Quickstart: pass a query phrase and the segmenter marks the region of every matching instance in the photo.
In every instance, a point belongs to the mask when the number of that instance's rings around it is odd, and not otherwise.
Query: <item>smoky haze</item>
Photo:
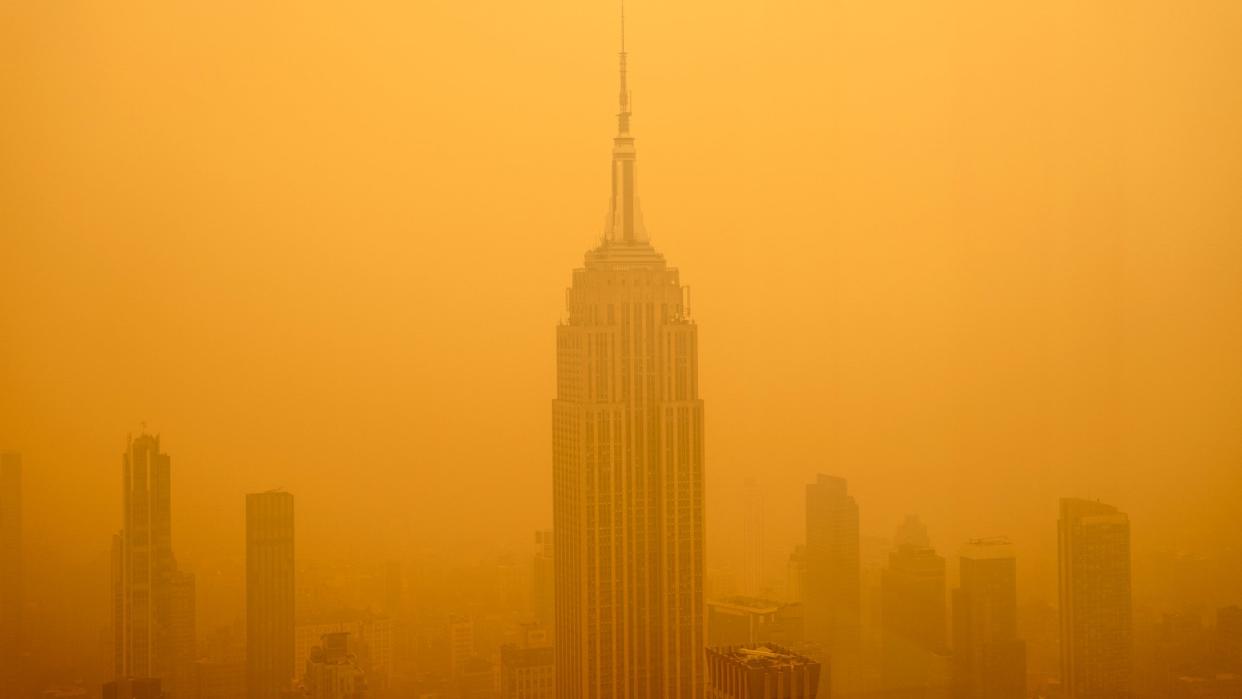
[[[603,231],[616,103],[615,3],[430,2],[350,6],[311,1],[287,7],[230,3],[8,3],[0,19],[0,447],[23,453],[29,620],[69,669],[97,664],[110,536],[120,527],[120,468],[128,434],[157,433],[172,461],[173,543],[179,566],[197,573],[200,634],[243,613],[244,494],[280,487],[295,494],[298,561],[411,562],[432,554],[466,562],[509,551],[526,557],[535,530],[551,527],[551,400],[555,394],[555,335],[572,273]],[[906,514],[918,513],[949,560],[968,538],[1005,535],[1018,550],[1019,598],[1055,602],[1057,498],[1071,494],[1121,505],[1133,524],[1136,604],[1168,587],[1153,561],[1170,553],[1239,559],[1237,497],[1242,491],[1242,76],[1242,6],[1231,2],[955,3],[651,2],[630,2],[628,46],[643,209],[652,240],[691,289],[706,417],[707,569],[733,576],[742,564],[747,478],[763,496],[763,575],[776,579],[803,532],[804,487],[823,471],[849,479],[865,537],[890,538]],[[1240,564],[1214,588],[1237,590]]]

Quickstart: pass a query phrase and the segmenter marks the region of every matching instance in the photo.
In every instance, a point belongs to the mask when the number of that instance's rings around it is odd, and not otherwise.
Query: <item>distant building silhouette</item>
[[[466,664],[475,654],[474,622],[467,617],[459,615],[450,615],[448,620],[449,666],[449,675],[456,680],[465,670]]]
[[[1025,698],[1025,645],[1017,636],[1016,560],[1011,544],[1003,538],[971,541],[962,550],[960,556],[960,587],[953,592],[953,696],[959,699],[1021,699]]]
[[[295,675],[294,558],[294,500],[292,494],[278,491],[246,495],[246,696],[250,699],[279,699],[281,692],[290,686]]]
[[[888,566],[882,571],[882,615],[884,630],[889,637],[898,637],[929,651],[940,651],[946,649],[946,572],[945,559],[930,548],[904,545],[890,554]]]
[[[538,625],[524,625],[521,630],[519,643],[502,645],[500,653],[500,699],[551,699],[555,696],[554,653],[550,637],[546,629]]]
[[[806,490],[806,580],[803,594],[806,606],[806,638],[833,654],[856,652],[861,645],[861,572],[859,514],[858,503],[848,493],[846,480],[821,474]]]
[[[12,690],[18,688],[22,675],[20,656],[23,642],[23,587],[24,583],[22,517],[22,464],[20,453],[7,451],[0,453],[0,687]]]
[[[707,649],[708,681],[707,699],[815,699],[818,695],[827,699],[827,692],[819,693],[822,664],[776,644],[766,643]]]
[[[1128,517],[1115,507],[1090,500],[1067,498],[1061,500],[1058,534],[1062,686],[1070,699],[1109,699],[1129,696],[1132,689],[1132,629],[1130,527]]]
[[[895,549],[899,549],[906,545],[917,548],[930,548],[931,545],[926,526],[917,515],[907,515],[897,530],[892,544]]]
[[[704,474],[703,408],[698,385],[698,336],[678,274],[648,242],[637,198],[634,140],[630,133],[629,93],[626,84],[626,54],[622,50],[619,123],[612,154],[611,204],[601,244],[586,254],[584,267],[574,271],[567,297],[567,316],[557,329],[557,395],[553,407],[553,459],[556,617],[555,630],[557,696],[564,698],[625,697],[700,698],[704,691]]]
[[[392,671],[394,660],[394,626],[392,617],[365,612],[341,612],[326,616],[300,620],[294,628],[294,662],[299,678],[305,681],[304,670],[315,647],[322,644],[323,637],[331,634],[345,633],[349,635],[349,651],[357,667],[365,674],[367,688],[372,691],[381,690],[387,687]]]
[[[175,693],[184,690],[192,673],[194,624],[193,580],[178,572],[172,548],[171,517],[171,472],[169,456],[160,451],[159,437],[144,434],[130,439],[122,463],[122,529],[113,540],[112,609],[114,668],[117,680],[134,677],[159,679],[166,695],[173,699],[184,699]]]
[[[359,666],[350,646],[350,634],[346,632],[335,632],[322,635],[320,644],[311,650],[304,672],[304,695],[312,699],[361,699],[367,695],[367,685],[364,672]]]
[[[883,672],[886,687],[946,687],[949,679],[946,634],[946,561],[932,549],[924,545],[905,543],[890,553],[888,563],[881,573],[881,615],[883,654]],[[917,541],[927,541],[925,535]]]

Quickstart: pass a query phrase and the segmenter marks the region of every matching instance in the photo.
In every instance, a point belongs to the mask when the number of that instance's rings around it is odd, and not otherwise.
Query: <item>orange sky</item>
[[[299,551],[331,556],[384,556],[448,542],[519,542],[549,521],[553,340],[571,270],[602,232],[616,95],[615,3],[426,0],[416,3],[5,3],[0,14],[0,446],[25,452],[33,577],[43,580],[99,561],[119,520],[119,467],[126,436],[145,420],[174,459],[174,549],[187,566],[241,555],[242,493],[281,486],[298,496]],[[729,565],[743,479],[756,476],[766,494],[773,564],[800,538],[802,485],[821,470],[846,476],[861,505],[864,532],[889,536],[905,512],[920,512],[942,552],[975,535],[1015,537],[1033,592],[1046,593],[1058,495],[1098,496],[1132,513],[1136,550],[1235,545],[1242,469],[1242,5],[1232,0],[993,3],[633,0],[626,13],[643,209],[652,240],[689,283],[701,335],[701,385],[707,413],[710,566]]]

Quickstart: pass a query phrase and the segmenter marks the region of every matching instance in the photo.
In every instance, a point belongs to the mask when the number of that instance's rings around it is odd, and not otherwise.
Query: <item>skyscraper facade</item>
[[[246,495],[246,626],[247,632],[246,675],[247,697],[251,699],[277,699],[291,683],[295,674],[294,659],[295,629],[294,606],[294,541],[293,496],[287,492],[270,491]]]
[[[910,545],[904,545],[890,553],[888,566],[882,571],[882,619],[886,636],[912,643],[920,648],[931,651],[939,651],[945,649],[946,609],[946,574],[945,559],[930,548]]]
[[[1010,542],[1002,539],[973,540],[963,548],[960,555],[960,586],[953,595],[953,695],[959,699],[1023,699],[1025,695],[1025,645],[1017,636],[1016,560]]]
[[[846,480],[821,474],[815,483],[809,484],[806,491],[806,575],[804,594],[806,614],[806,639],[829,653],[836,654],[857,651],[861,643],[861,572],[859,514],[857,502],[848,493]]]
[[[1062,685],[1071,699],[1108,699],[1128,696],[1131,690],[1132,672],[1132,631],[1130,529],[1128,517],[1113,506],[1087,500],[1066,498],[1061,500],[1058,533],[1061,652]]]
[[[178,668],[192,661],[180,655],[193,650],[185,648],[186,624],[193,628],[193,583],[178,574],[172,547],[171,524],[171,473],[169,456],[161,452],[159,437],[143,434],[130,440],[123,456],[122,501],[123,527],[113,543],[113,609],[115,668],[117,678],[158,678],[168,694],[176,698],[177,684],[173,681]]]
[[[23,622],[22,481],[20,453],[3,451],[0,455],[0,687],[15,689],[19,680],[21,663],[19,657],[21,651]]]
[[[609,697],[702,698],[704,690],[704,450],[703,406],[698,393],[697,332],[678,273],[649,243],[636,194],[636,163],[623,48],[618,131],[612,150],[611,204],[601,243],[587,253],[567,293],[567,317],[557,328],[557,396],[553,405],[553,455],[556,619],[555,630],[557,697]]]

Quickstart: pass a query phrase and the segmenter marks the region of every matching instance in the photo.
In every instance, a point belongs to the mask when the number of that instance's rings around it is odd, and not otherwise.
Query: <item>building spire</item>
[[[634,138],[630,135],[631,101],[627,78],[627,53],[625,47],[625,15],[624,0],[621,0],[621,49],[619,55],[619,74],[620,80],[618,122],[618,132],[614,139],[612,173],[612,193],[608,218],[605,230],[605,243],[644,243],[648,240],[642,223],[635,190],[636,171]]]
[[[619,108],[618,119],[618,135],[627,135],[629,131],[630,109],[630,97],[627,82],[627,53],[625,47],[625,9],[624,0],[621,1],[620,46],[619,60],[620,76]]]

